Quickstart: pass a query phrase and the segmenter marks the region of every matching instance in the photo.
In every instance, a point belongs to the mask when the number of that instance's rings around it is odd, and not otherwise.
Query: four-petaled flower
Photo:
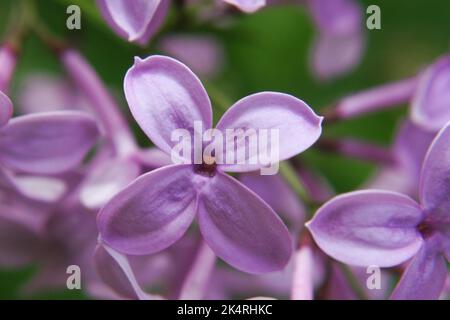
[[[288,230],[273,210],[254,193],[224,171],[246,172],[260,169],[256,164],[224,164],[203,162],[202,164],[179,164],[166,166],[141,176],[112,199],[98,214],[98,225],[102,241],[113,248],[127,254],[143,255],[163,250],[182,237],[197,214],[200,231],[206,242],[218,256],[233,266],[247,272],[260,273],[282,269],[291,257],[292,243]],[[195,121],[201,121],[205,129],[212,128],[212,110],[209,98],[199,79],[183,64],[171,58],[160,56],[152,56],[144,60],[137,58],[134,65],[126,74],[124,87],[127,100],[134,117],[147,136],[162,150],[170,154],[175,145],[170,134],[177,129],[185,129],[194,135],[193,126]],[[262,129],[277,128],[279,133],[279,160],[287,159],[303,151],[313,144],[321,136],[321,119],[304,102],[290,95],[271,92],[263,92],[241,99],[225,113],[216,126],[218,130],[245,128]]]

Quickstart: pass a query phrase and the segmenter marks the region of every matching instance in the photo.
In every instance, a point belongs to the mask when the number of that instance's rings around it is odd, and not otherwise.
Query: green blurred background
[[[360,0],[364,8],[371,4],[378,4],[381,9],[382,30],[366,30],[367,48],[361,64],[352,73],[324,84],[313,79],[308,66],[309,53],[315,30],[304,7],[297,5],[287,5],[267,8],[252,15],[240,15],[221,28],[191,23],[177,24],[179,12],[172,7],[169,17],[157,38],[168,32],[208,33],[218,38],[224,46],[226,60],[224,70],[212,83],[232,102],[250,93],[266,90],[286,92],[303,99],[320,114],[321,109],[345,95],[358,90],[413,75],[440,55],[448,52],[450,36],[450,1],[444,0]],[[130,117],[122,92],[122,83],[125,72],[132,65],[134,55],[145,56],[158,52],[152,42],[146,49],[130,44],[117,37],[102,20],[93,0],[37,0],[40,19],[56,34],[68,40],[85,55],[121,102],[125,114]],[[354,120],[324,128],[324,135],[336,137],[353,137],[388,146],[392,140],[395,128],[400,118],[408,112],[405,107],[370,115]],[[374,166],[364,162],[310,150],[300,156],[305,162],[323,173],[338,192],[353,190],[373,172]],[[12,85],[12,99],[17,96],[20,85],[29,74],[37,72],[62,73],[61,67],[51,52],[35,37],[31,36],[24,45],[22,55]],[[35,266],[19,270],[0,270],[0,299],[20,299],[19,288],[30,279],[35,271]],[[78,4],[82,11],[82,29],[71,31],[66,28],[66,7],[71,4]],[[50,299],[85,298],[80,291],[64,290],[60,292],[43,293],[31,298]],[[4,34],[5,28],[14,0],[0,0],[0,31]],[[148,141],[131,120],[142,145],[149,145]],[[222,108],[215,108],[215,115],[220,116]]]

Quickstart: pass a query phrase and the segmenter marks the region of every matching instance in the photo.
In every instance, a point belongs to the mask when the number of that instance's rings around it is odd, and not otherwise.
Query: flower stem
[[[306,190],[299,179],[297,173],[292,165],[288,161],[280,162],[280,173],[288,184],[302,201],[306,205],[313,205],[312,201],[308,195]]]
[[[418,80],[417,76],[380,86],[345,97],[332,106],[332,107],[325,111],[325,117],[328,123],[332,123],[341,120],[346,120],[369,113],[399,106],[410,101],[416,90]]]

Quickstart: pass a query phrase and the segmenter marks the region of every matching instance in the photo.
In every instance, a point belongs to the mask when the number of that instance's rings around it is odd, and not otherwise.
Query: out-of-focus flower
[[[188,66],[197,74],[201,77],[213,78],[219,71],[223,63],[223,49],[217,39],[210,36],[202,35],[190,35],[173,34],[164,37],[159,44],[159,48],[168,55],[182,62]]]
[[[365,39],[363,27],[363,16],[361,7],[354,0],[308,0],[307,4],[314,22],[318,29],[318,34],[313,45],[311,57],[313,73],[320,79],[327,80],[341,75],[348,72],[360,62],[365,46]]]
[[[419,184],[420,173],[425,155],[432,141],[436,134],[432,132],[426,131],[421,128],[407,119],[401,126],[393,145],[392,149],[388,152],[393,154],[395,162],[391,165],[383,166],[371,181],[367,184],[370,188],[391,190],[403,193],[415,197],[419,191],[417,187]]]
[[[223,171],[253,171],[262,167],[252,164],[222,165],[216,162],[207,165],[202,158],[202,165],[182,164],[163,167],[141,176],[111,200],[99,213],[98,224],[102,240],[110,247],[127,254],[145,255],[162,250],[181,238],[197,214],[201,232],[206,242],[217,255],[236,268],[249,272],[259,273],[278,270],[284,267],[291,255],[292,245],[287,229],[271,208],[256,195]],[[172,131],[185,128],[193,137],[194,121],[201,121],[205,129],[212,128],[212,110],[208,96],[200,81],[185,65],[171,58],[160,56],[152,56],[144,60],[136,58],[134,66],[129,70],[125,78],[125,94],[134,117],[148,137],[162,150],[170,154],[176,143],[171,139]],[[302,101],[285,94],[267,92],[253,95],[240,100],[226,112],[216,127],[220,130],[251,127],[260,129],[278,127],[281,142],[279,160],[283,160],[306,149],[316,141],[321,132],[321,119]],[[190,156],[184,160],[192,163]]]
[[[412,100],[411,111],[411,120],[421,127],[431,131],[438,132],[450,119],[450,55],[446,55],[435,62],[430,66],[421,74],[416,92]]]
[[[13,112],[13,106],[11,101],[6,94],[9,88],[9,85],[17,60],[16,54],[14,52],[9,46],[5,45],[0,48],[0,128],[6,124],[12,116]]]
[[[48,74],[41,73],[37,73],[28,76],[22,84],[20,88],[20,92],[17,98],[17,107],[21,114],[26,114],[40,112],[71,110],[81,110],[89,112],[91,108],[88,104],[84,96],[72,85],[66,79]]]
[[[83,112],[69,111],[60,111],[21,116],[10,120],[8,124],[0,130],[0,164],[12,170],[32,173],[51,174],[66,171],[77,166],[94,144],[99,133],[96,123],[93,118]]]
[[[331,200],[320,208],[308,226],[319,247],[329,255],[338,260],[352,265],[363,266],[376,265],[382,267],[394,266],[414,257],[392,295],[396,299],[429,299],[436,298],[440,295],[447,276],[445,257],[449,258],[450,254],[449,222],[448,215],[450,208],[449,172],[450,158],[450,124],[447,124],[440,132],[431,145],[424,160],[420,181],[420,205],[410,198],[399,193],[376,190],[359,191],[341,195]]]

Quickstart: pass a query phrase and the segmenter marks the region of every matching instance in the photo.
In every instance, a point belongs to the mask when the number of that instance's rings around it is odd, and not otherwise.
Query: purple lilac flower
[[[96,0],[97,4],[103,17],[111,28],[121,37],[130,42],[136,42],[141,45],[147,44],[152,36],[159,30],[167,14],[170,3],[170,0]],[[222,2],[235,6],[240,10],[247,13],[255,12],[266,5],[266,0],[223,0]]]
[[[320,79],[327,80],[338,76],[349,71],[360,62],[365,45],[365,41],[363,29],[362,9],[357,3],[352,0],[308,0],[307,4],[311,14],[312,18],[318,29],[318,34],[313,46],[312,55],[312,68],[316,76]]]
[[[182,164],[163,167],[141,176],[111,200],[99,213],[98,222],[101,238],[106,244],[124,253],[141,255],[156,252],[168,247],[183,235],[197,214],[202,236],[217,255],[238,269],[250,272],[267,272],[283,268],[289,259],[292,249],[291,241],[287,229],[272,209],[255,194],[224,172],[230,169],[242,172],[259,169],[253,165],[222,165],[215,163],[207,165],[203,160],[201,165]],[[160,56],[152,56],[144,60],[136,58],[134,66],[129,70],[125,78],[125,94],[134,117],[143,130],[159,148],[169,154],[175,145],[171,138],[171,132],[182,127],[192,133],[194,121],[202,121],[204,128],[212,128],[212,111],[209,99],[200,81],[185,65],[171,58]],[[279,93],[266,92],[249,96],[239,101],[227,111],[217,125],[218,129],[250,127],[257,128],[277,127],[280,132],[280,160],[288,158],[306,149],[317,140],[321,131],[321,121],[305,103],[291,96]]]
[[[450,124],[447,124],[440,132],[431,145],[424,160],[420,180],[420,205],[405,195],[393,192],[376,190],[359,191],[341,195],[333,199],[320,208],[308,226],[319,247],[330,256],[345,263],[361,266],[376,265],[382,267],[394,266],[414,257],[392,295],[393,299],[436,299],[440,294],[447,276],[446,258],[450,257],[450,223],[448,215],[450,207],[449,183]]]

